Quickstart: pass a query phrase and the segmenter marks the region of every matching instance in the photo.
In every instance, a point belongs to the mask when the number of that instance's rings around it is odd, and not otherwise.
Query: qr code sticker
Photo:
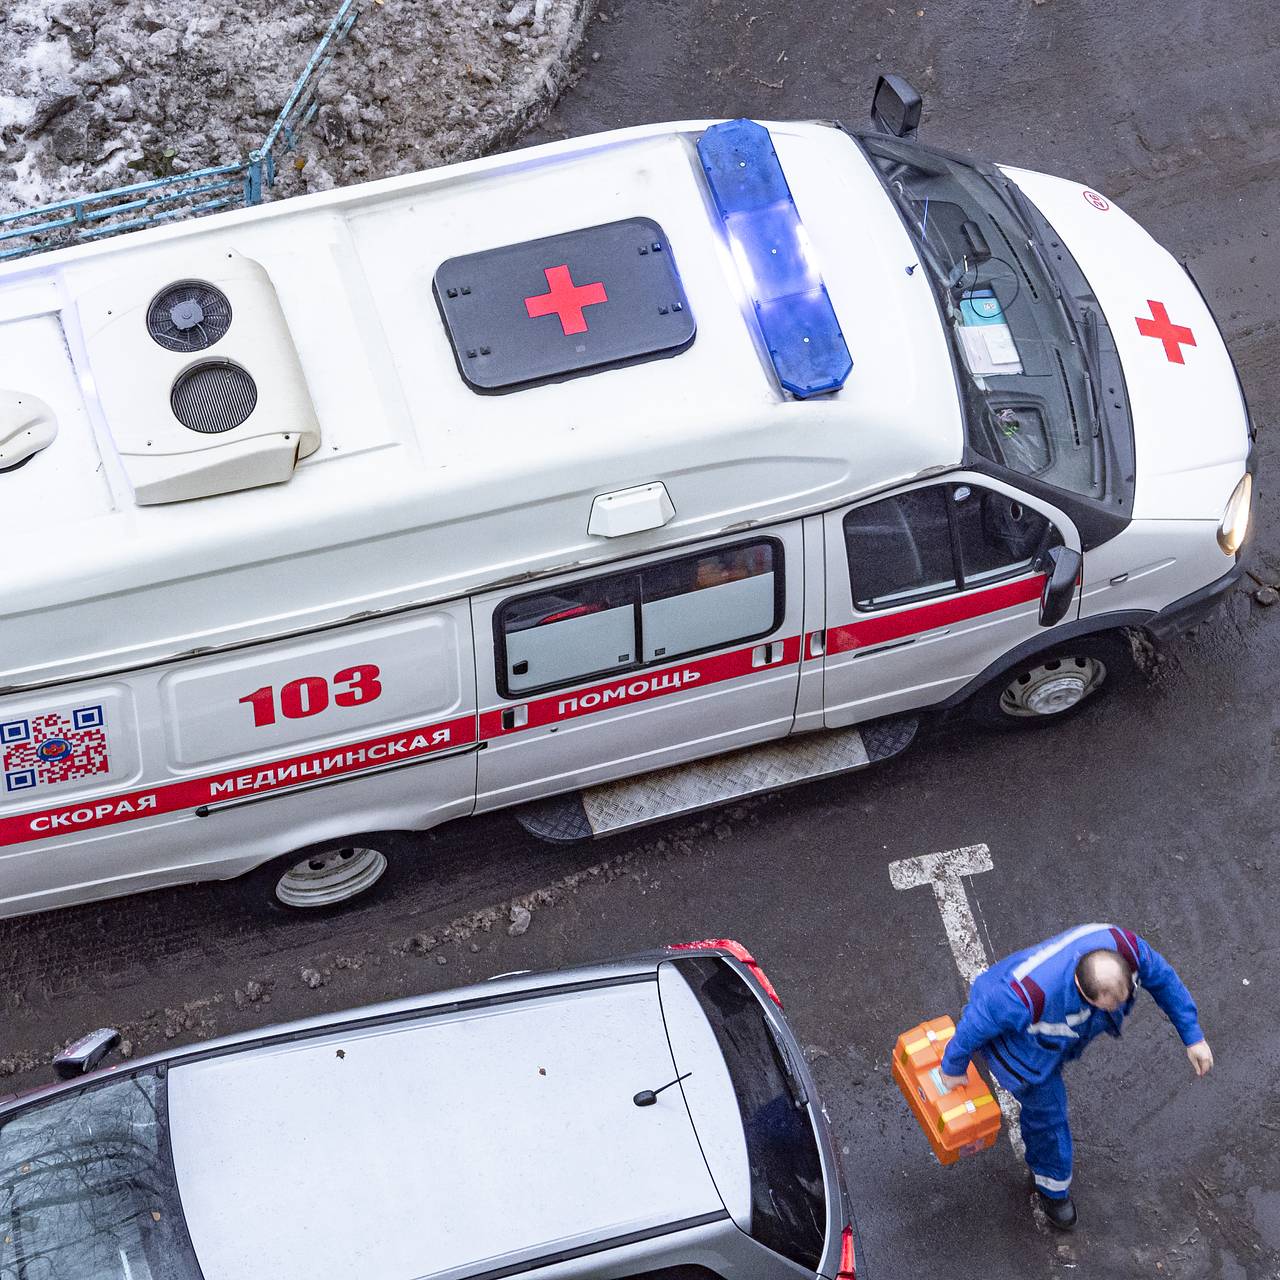
[[[104,708],[99,704],[72,709],[69,713],[47,713],[20,720],[0,722],[0,767],[6,793],[21,792],[82,780],[110,771]]]

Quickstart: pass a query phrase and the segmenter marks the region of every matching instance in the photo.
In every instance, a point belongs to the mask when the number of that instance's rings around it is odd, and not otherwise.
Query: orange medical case
[[[942,1055],[956,1028],[950,1016],[927,1021],[897,1038],[892,1063],[893,1076],[921,1126],[939,1162],[948,1166],[962,1156],[993,1146],[1000,1128],[1000,1109],[972,1062],[968,1068],[966,1085],[948,1090],[943,1087],[939,1074]]]

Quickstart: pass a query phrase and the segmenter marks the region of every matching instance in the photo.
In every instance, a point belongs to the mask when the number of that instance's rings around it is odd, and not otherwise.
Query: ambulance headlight
[[[1243,544],[1249,528],[1253,484],[1251,475],[1246,473],[1235,488],[1227,504],[1217,534],[1219,545],[1225,554],[1235,555]]]

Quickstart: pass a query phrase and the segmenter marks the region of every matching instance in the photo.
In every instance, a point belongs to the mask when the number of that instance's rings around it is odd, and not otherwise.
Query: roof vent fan
[[[229,300],[221,291],[209,284],[194,280],[185,280],[169,285],[153,299],[147,311],[146,322],[149,335],[166,350],[185,353],[203,350],[217,343],[230,330],[232,311]]]
[[[205,360],[186,371],[176,380],[171,392],[170,401],[175,417],[190,430],[204,434],[216,434],[234,429],[247,420],[257,404],[257,387],[251,375],[236,364],[222,360]]]

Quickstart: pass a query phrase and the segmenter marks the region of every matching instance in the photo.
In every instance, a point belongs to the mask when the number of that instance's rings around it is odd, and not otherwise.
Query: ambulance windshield
[[[920,259],[914,270],[925,269],[934,285],[954,354],[963,396],[967,438],[971,449],[1000,467],[1087,498],[1100,499],[1114,488],[1119,459],[1127,455],[1128,412],[1116,352],[1108,326],[1078,266],[1037,211],[997,169],[975,167],[908,141],[866,134],[859,139],[900,210]]]

